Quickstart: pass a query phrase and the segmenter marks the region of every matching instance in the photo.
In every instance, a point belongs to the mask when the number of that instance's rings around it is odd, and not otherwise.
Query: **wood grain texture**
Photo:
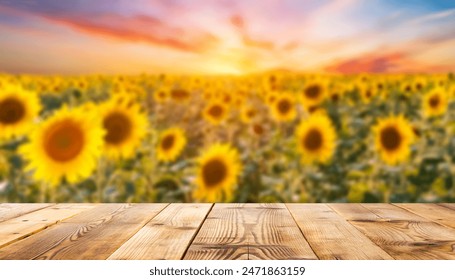
[[[168,204],[103,204],[63,222],[49,230],[42,232],[20,242],[18,242],[0,251],[0,259],[105,259],[110,255],[133,235],[145,224],[164,208]]]
[[[37,203],[28,203],[24,204],[14,203],[3,203],[1,204],[0,205],[0,223],[10,219],[18,217],[28,213],[42,209],[53,205],[55,204]]]
[[[325,204],[287,204],[287,206],[307,240],[318,257],[318,258],[327,260],[334,259],[356,260],[369,259],[377,260],[384,259],[393,259],[391,256],[374,243],[357,229]]]
[[[442,203],[438,204],[214,204],[9,204],[0,204],[0,255],[0,259],[191,259],[215,260],[220,259],[431,259],[455,259],[455,204]]]
[[[353,205],[339,204],[334,204],[329,206],[346,218],[364,234],[389,254],[397,259],[455,259],[455,230],[448,228],[393,205],[387,204],[357,204]],[[368,216],[367,220],[363,216]],[[366,214],[369,210],[370,214]]]
[[[284,204],[216,204],[207,218],[198,234],[186,254],[184,259],[297,259],[318,259],[306,241],[289,212]]]
[[[405,204],[394,204],[394,205],[409,211],[425,218],[439,224],[455,229],[455,209],[448,208],[440,205],[427,203],[407,203]]]
[[[59,204],[61,205],[56,205],[36,211],[14,218],[5,221],[0,223],[0,248],[38,232],[65,219],[69,218],[83,211],[94,207],[93,205],[85,204]]]
[[[455,210],[455,203],[449,203],[451,204],[447,203],[442,203],[438,204],[438,205],[451,209]]]
[[[165,260],[173,260],[182,258],[187,248],[191,243],[213,204],[171,204],[147,224],[107,259],[124,259],[144,260],[149,259],[154,260],[158,259]]]

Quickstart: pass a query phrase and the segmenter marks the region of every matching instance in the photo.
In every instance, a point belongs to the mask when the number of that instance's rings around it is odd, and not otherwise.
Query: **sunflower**
[[[270,91],[272,92],[267,92],[265,96],[265,103],[270,106],[270,105],[274,104],[277,99],[278,95],[276,92]]]
[[[79,90],[80,92],[84,92],[89,88],[89,84],[86,78],[80,78],[78,79],[73,80],[72,85],[75,90]]]
[[[363,102],[367,104],[376,96],[378,92],[376,88],[370,85],[365,85],[359,88],[359,90],[360,96]]]
[[[196,183],[197,187],[194,193],[194,197],[200,200],[204,200],[209,202],[222,201],[230,201],[237,184],[237,178],[242,169],[237,150],[233,148],[228,144],[214,144],[197,159],[198,167]]]
[[[204,100],[209,101],[213,98],[214,94],[212,90],[206,90],[208,89],[204,90],[202,96]]]
[[[317,81],[311,81],[307,83],[303,90],[302,95],[302,101],[306,108],[313,106],[316,106],[320,104],[325,100],[326,96],[326,91],[327,91],[325,83],[315,80]]]
[[[34,120],[36,119],[41,109],[41,107],[38,96],[35,92],[28,91],[16,86],[7,85],[4,89],[0,91],[0,139],[9,139],[13,137],[22,135],[28,132],[32,125]]]
[[[271,91],[275,91],[279,90],[281,84],[282,78],[282,76],[278,73],[269,73],[268,75],[264,75],[263,78],[263,84],[265,89]]]
[[[385,90],[387,84],[382,78],[377,80],[374,83],[374,88],[375,88],[377,92],[381,93],[384,89]]]
[[[271,112],[274,119],[279,122],[286,122],[291,121],[295,119],[297,115],[297,112],[295,104],[295,99],[293,95],[289,93],[284,93],[280,95],[279,95],[274,103],[272,103],[271,108]]]
[[[146,115],[141,112],[140,106],[124,95],[120,94],[115,96],[110,100],[101,106],[101,119],[103,127],[106,131],[104,138],[106,154],[109,158],[116,159],[121,157],[126,158],[131,156],[139,145],[146,133],[148,124]]]
[[[34,171],[34,179],[47,182],[55,186],[64,178],[70,183],[74,183],[89,176],[96,167],[97,159],[100,155],[102,151],[103,139],[104,132],[98,119],[93,117],[93,114],[87,114],[81,109],[68,110],[65,106],[52,116],[33,130],[30,136],[30,141],[20,148],[20,152],[28,163],[25,170]]]
[[[248,105],[250,106],[243,106],[241,110],[241,119],[243,123],[247,124],[251,122],[256,117],[258,113],[256,109],[252,106]]]
[[[260,136],[264,134],[265,130],[262,124],[258,123],[254,123],[256,124],[253,124],[251,128],[252,128],[252,131],[255,135]]]
[[[330,160],[336,148],[336,133],[330,119],[324,114],[320,113],[316,113],[300,123],[296,130],[297,149],[302,155],[302,162],[304,163],[317,162],[324,163]]]
[[[225,93],[221,95],[220,100],[222,102],[225,104],[229,105],[229,104],[233,103],[234,98],[233,97],[233,96],[228,93]]]
[[[426,80],[422,77],[417,77],[413,82],[413,86],[415,91],[418,92],[422,92],[426,86]]]
[[[170,91],[170,96],[172,100],[176,102],[183,103],[189,100],[190,96],[191,96],[189,91],[187,89],[179,88],[175,88]]]
[[[424,110],[424,115],[427,117],[438,116],[443,114],[446,112],[448,103],[447,97],[444,90],[441,88],[436,88],[424,95],[422,102],[423,102],[422,106]]]
[[[184,148],[187,142],[184,131],[182,129],[175,127],[177,128],[171,128],[164,131],[161,135],[158,143],[157,150],[157,157],[159,161],[167,162],[174,161],[180,154]]]
[[[380,154],[383,161],[390,165],[394,165],[407,159],[410,153],[410,146],[414,140],[414,132],[411,125],[409,123],[402,115],[395,117],[389,117],[384,119],[380,119],[377,125],[372,129],[375,133],[375,145],[377,150]]]
[[[345,93],[345,89],[341,86],[335,85],[337,86],[332,87],[329,92],[329,96],[330,100],[334,103],[338,103],[343,97]]]
[[[219,102],[213,102],[209,104],[208,104],[205,109],[204,108],[203,115],[204,119],[215,125],[218,125],[227,117],[228,109],[223,103]]]
[[[401,93],[402,91],[405,95],[409,96],[414,92],[414,88],[412,84],[413,83],[408,82],[403,82],[401,85]]]
[[[166,87],[162,87],[155,90],[153,95],[154,99],[157,103],[162,103],[166,102],[169,98],[170,97],[170,93],[169,89],[165,88]]]

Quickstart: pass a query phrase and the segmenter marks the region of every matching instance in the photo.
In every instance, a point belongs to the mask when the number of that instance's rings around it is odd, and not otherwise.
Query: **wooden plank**
[[[142,260],[147,259],[156,260],[158,259],[173,260],[182,258],[187,248],[193,239],[211,208],[213,204],[171,204],[158,215],[148,223],[136,234],[111,255],[108,259],[127,259]]]
[[[31,237],[0,250],[0,259],[105,259],[119,247],[164,208],[168,204],[104,204],[69,219],[50,229],[42,232]]]
[[[313,250],[320,259],[328,260],[333,259],[357,260],[368,259],[378,260],[383,259],[394,259],[352,225],[325,204],[287,204],[287,206],[307,240]]]
[[[438,205],[455,210],[455,203],[441,203]]]
[[[208,259],[212,260],[217,259],[318,259],[303,236],[288,210],[284,204],[216,204],[207,218],[198,234],[186,254],[184,259]]]
[[[94,207],[87,204],[63,204],[61,205],[56,205],[36,211],[14,218],[5,221],[0,223],[0,248],[38,232],[50,226],[90,208]]]
[[[406,210],[404,210],[391,204],[383,203],[371,203],[369,204],[362,204],[366,209],[370,211],[376,215],[381,218],[378,220],[388,221],[386,220],[394,221],[398,221],[402,220],[407,221],[415,221],[428,222],[428,219],[412,213]]]
[[[354,205],[350,207],[340,204],[334,204],[329,206],[344,217],[349,217],[351,223],[375,243],[396,259],[455,259],[455,230],[443,226],[405,210],[390,204],[368,204]],[[377,216],[377,219],[364,219],[356,213],[361,207],[363,212],[370,211],[369,218]]]
[[[354,220],[367,221],[378,221],[383,220],[382,218],[364,207],[362,204],[358,203],[339,203],[337,204],[330,204],[329,207],[333,209],[348,221]]]
[[[396,206],[402,208],[425,218],[434,222],[451,228],[455,228],[455,209],[449,208],[435,204],[427,203],[402,203],[398,204],[393,204]]]
[[[0,223],[10,219],[18,217],[28,213],[42,209],[53,205],[55,204],[39,203],[25,203],[21,204],[17,203],[3,203],[1,204],[0,205]]]

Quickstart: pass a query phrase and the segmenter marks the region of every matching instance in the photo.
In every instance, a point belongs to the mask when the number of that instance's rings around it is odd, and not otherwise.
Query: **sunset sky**
[[[442,72],[455,70],[455,1],[361,0],[220,0],[64,0],[0,0],[0,72],[48,74],[63,74],[120,73],[127,74],[167,72],[178,73],[219,73],[240,74],[275,69],[345,73],[366,72]]]

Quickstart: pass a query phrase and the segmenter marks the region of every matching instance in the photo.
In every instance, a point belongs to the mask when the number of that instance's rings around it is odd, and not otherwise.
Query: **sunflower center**
[[[178,100],[183,100],[189,97],[189,92],[185,90],[181,89],[175,89],[171,91],[171,95],[173,99]]]
[[[255,124],[253,127],[253,131],[258,135],[259,135],[263,134],[264,130],[262,126],[258,124]]]
[[[429,103],[432,108],[434,108],[438,107],[439,103],[440,105],[440,100],[439,96],[435,95],[433,96],[429,99]]]
[[[276,81],[276,77],[273,75],[269,77],[269,80],[270,84],[274,84]]]
[[[84,146],[84,135],[82,130],[80,126],[71,121],[65,120],[51,127],[47,132],[44,139],[44,149],[49,157],[56,161],[61,162],[66,162],[72,160],[78,156],[82,150]]]
[[[308,108],[308,112],[310,113],[313,113],[318,110],[318,106],[311,106]]]
[[[18,122],[25,116],[26,110],[24,104],[18,100],[14,98],[8,98],[0,102],[0,123],[2,123],[8,125],[13,124]]]
[[[380,139],[383,146],[388,150],[396,150],[400,145],[402,140],[400,134],[395,127],[388,127],[384,129],[383,129],[380,134]]]
[[[107,143],[115,145],[120,144],[126,140],[130,135],[132,131],[132,125],[131,121],[127,116],[119,112],[115,112],[110,114],[104,119],[103,123],[103,127],[106,129],[107,133],[104,138]]]
[[[220,183],[226,178],[227,174],[227,168],[224,162],[218,159],[213,159],[209,161],[203,166],[202,173],[203,180],[206,186],[210,187],[208,188],[214,187]]]
[[[161,146],[163,150],[168,150],[172,148],[175,142],[175,138],[174,135],[168,135],[164,137],[161,143]]]
[[[417,83],[416,87],[418,91],[419,90],[420,91],[423,87],[423,86],[421,83]]]
[[[292,105],[291,104],[288,100],[284,99],[285,100],[280,100],[277,105],[278,107],[278,109],[281,114],[285,114],[289,112],[291,108]]]
[[[307,87],[304,92],[306,97],[311,99],[315,99],[318,98],[321,93],[321,89],[319,85],[312,85],[308,87]]]
[[[255,115],[255,111],[253,110],[248,110],[247,113],[247,115],[249,118],[253,118]]]
[[[223,111],[222,107],[218,105],[215,105],[211,107],[208,112],[210,115],[216,118],[218,118],[222,115]]]
[[[323,143],[323,136],[321,132],[317,129],[314,128],[309,131],[304,139],[303,144],[306,149],[311,151],[315,151],[321,148]]]
[[[231,96],[227,95],[224,97],[224,102],[229,103],[231,102]]]

